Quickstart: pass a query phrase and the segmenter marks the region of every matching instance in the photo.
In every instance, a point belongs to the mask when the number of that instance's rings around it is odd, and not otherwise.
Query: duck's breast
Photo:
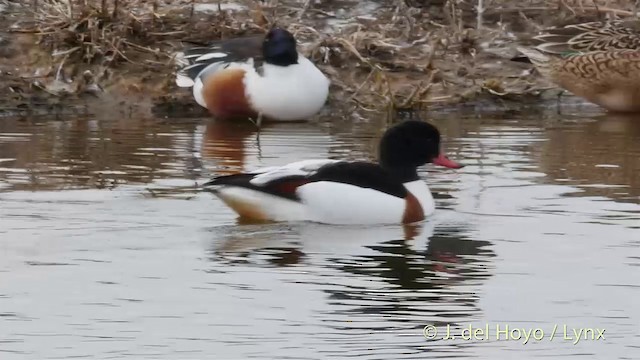
[[[253,107],[267,117],[283,121],[305,120],[319,112],[324,105],[328,96],[329,80],[317,67],[307,59],[300,55],[298,64],[287,66],[276,66],[264,63],[264,74],[251,73],[247,76],[245,85]]]
[[[405,183],[404,185],[407,190],[417,199],[422,209],[423,215],[428,216],[434,213],[435,209],[435,205],[433,197],[431,192],[427,184],[422,180],[416,180],[414,181]]]

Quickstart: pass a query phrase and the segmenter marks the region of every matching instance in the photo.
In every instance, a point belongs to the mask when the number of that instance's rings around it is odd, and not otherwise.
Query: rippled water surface
[[[199,192],[197,187],[211,175],[311,158],[372,158],[385,125],[381,122],[342,121],[268,126],[259,135],[250,127],[195,120],[125,119],[109,121],[90,120],[0,119],[0,359],[130,358],[135,359],[316,359],[339,358],[381,359],[470,358],[495,359],[561,358],[638,359],[640,353],[640,117],[574,116],[489,119],[451,117],[431,120],[441,129],[449,156],[468,166],[458,171],[427,166],[420,173],[436,194],[438,211],[431,219],[416,227],[328,226],[308,223],[274,224],[239,224],[234,214],[208,193]],[[594,329],[575,344],[573,329]],[[435,339],[425,339],[424,329],[431,324],[437,328]],[[474,339],[460,337],[471,325]],[[448,326],[455,339],[443,339]],[[534,334],[523,344],[528,330]]]

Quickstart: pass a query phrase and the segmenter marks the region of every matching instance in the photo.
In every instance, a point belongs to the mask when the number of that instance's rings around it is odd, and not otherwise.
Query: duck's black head
[[[428,163],[432,163],[450,168],[458,169],[463,166],[449,159],[441,152],[440,137],[440,131],[434,126],[425,122],[412,120],[400,123],[388,129],[383,136],[380,142],[380,163],[383,167],[397,171],[414,172],[417,167]]]
[[[296,46],[296,40],[290,32],[281,28],[272,28],[267,34],[263,43],[263,55],[266,62],[273,65],[284,66],[295,64],[298,62],[298,54]]]

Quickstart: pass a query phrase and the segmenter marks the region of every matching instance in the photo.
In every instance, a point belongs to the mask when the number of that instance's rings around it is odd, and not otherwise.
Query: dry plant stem
[[[401,17],[406,23],[406,27],[404,31],[403,30],[403,35],[404,39],[408,39],[413,31],[414,25],[413,18],[410,13],[410,9],[404,0],[397,0],[398,4],[396,5],[396,9],[394,17]],[[394,27],[400,24],[392,24]]]
[[[425,104],[429,102],[427,96],[430,92],[434,84],[433,82],[434,76],[440,72],[434,71],[427,80],[425,86],[421,88],[419,87],[415,88],[418,90],[411,100],[411,102],[407,102],[406,107],[413,107],[413,104]],[[413,100],[416,99],[418,100]]]
[[[433,97],[429,99],[424,101],[424,103],[428,104],[431,103],[437,103],[452,99],[453,97],[450,95],[444,95],[446,96]]]
[[[128,62],[134,64],[139,64],[126,57],[120,50],[120,43],[121,45],[123,39],[119,38],[116,40],[111,42],[110,44],[114,52]],[[114,55],[114,56],[111,62],[114,62],[117,58],[118,57]]]
[[[592,0],[594,6],[596,10],[599,16],[600,12],[599,7],[596,0]],[[584,7],[582,6],[581,7],[583,14],[585,11],[584,12]],[[582,5],[582,3],[580,4]]]
[[[374,68],[373,67],[365,79],[350,97],[349,96],[348,102],[352,101],[363,87],[370,79],[375,72],[377,70]]]
[[[409,106],[411,104],[418,93],[422,93],[423,86],[424,82],[422,81],[421,81],[418,86],[415,87],[411,93],[402,103],[398,105],[398,108],[405,108]],[[431,87],[430,83],[427,87],[427,89]]]
[[[459,12],[460,12],[455,0],[450,0],[447,2],[451,5],[449,6],[450,10],[450,24],[455,30],[456,31],[461,31],[463,25],[461,19]]]
[[[158,4],[157,0],[154,0],[152,7],[152,27],[155,27],[156,25],[156,16],[158,8]]]
[[[476,7],[477,15],[477,22],[476,26],[479,31],[482,27],[483,23],[483,15],[484,11],[483,0],[477,0],[477,9]]]
[[[567,4],[564,0],[560,0],[560,5],[562,6],[572,13],[572,16],[576,16],[576,14],[577,14],[575,10]],[[583,8],[583,12],[584,14],[584,10]]]
[[[433,80],[438,71],[433,71],[429,77],[426,81],[426,85],[424,87],[425,82],[421,82],[413,91],[410,95],[400,106],[400,108],[406,108],[413,107],[412,105],[416,103],[427,103],[426,99],[424,99],[431,89],[433,85]]]
[[[634,13],[631,11],[622,10],[606,7],[587,7],[584,11],[588,10],[593,11],[600,13],[609,13],[620,16],[634,16]]]
[[[59,65],[58,69],[56,73],[55,80],[59,80],[60,79],[60,75],[62,71],[63,66],[69,55],[70,54],[66,54],[63,58]]]
[[[297,15],[297,19],[299,22],[302,18],[305,12],[306,12],[310,5],[311,0],[306,0],[302,8],[299,12],[298,17]]]
[[[390,81],[389,80],[385,73],[381,71],[378,72],[381,76],[381,77],[385,82],[386,87],[384,92],[383,97],[385,101],[386,109],[388,114],[392,114],[395,108],[396,109],[397,108],[391,87]]]
[[[354,101],[356,105],[357,106],[355,107],[368,112],[374,112],[378,111],[374,108],[364,106],[366,105],[370,105],[369,103],[365,104],[356,98]]]
[[[144,47],[128,41],[123,39],[122,43],[133,48],[137,49],[141,51],[152,53],[158,55],[164,55],[167,57],[172,57],[168,54],[163,54],[158,51],[153,49],[149,47]]]
[[[455,27],[455,6],[453,2],[453,0],[447,0],[444,7],[444,12],[448,19],[449,25],[449,26],[454,27]]]
[[[74,18],[73,5],[71,0],[69,0],[67,1],[68,13],[68,17],[70,20]]]
[[[374,66],[366,59],[361,55],[354,45],[347,40],[343,38],[338,38],[337,42],[344,46],[344,47],[358,58],[361,62],[366,64],[373,68]]]
[[[187,32],[183,30],[179,30],[177,31],[173,31],[160,33],[154,32],[149,32],[148,35],[155,36],[173,36],[182,34],[186,34]]]
[[[114,8],[112,14],[112,20],[116,20],[117,18],[118,10],[119,0],[114,0]]]
[[[487,9],[484,14],[487,15],[496,15],[505,14],[513,12],[519,12],[523,13],[537,11],[546,11],[553,10],[556,8],[549,6],[547,7],[513,7],[497,9],[493,10],[491,9]],[[620,16],[632,16],[635,14],[631,11],[623,10],[606,7],[598,6],[600,7],[585,7],[583,11],[587,12],[591,11],[601,13],[609,13]],[[569,10],[573,13],[575,13],[573,9]]]
[[[60,94],[57,94],[49,90],[44,86],[39,83],[35,83],[32,85],[47,93],[54,96],[58,96]]]

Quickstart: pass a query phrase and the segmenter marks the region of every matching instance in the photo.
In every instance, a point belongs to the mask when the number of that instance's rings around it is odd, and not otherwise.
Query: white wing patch
[[[177,66],[181,66],[180,67],[189,65],[189,61],[186,59],[188,58],[185,54],[184,52],[176,52],[174,55],[174,61]]]
[[[206,61],[212,59],[219,58],[223,58],[228,56],[228,54],[221,52],[211,52],[213,53],[209,53],[202,55],[195,59],[195,62],[199,62]]]
[[[186,88],[193,87],[195,83],[194,80],[183,74],[178,73],[176,76],[176,83],[178,87],[182,87]]]
[[[261,173],[256,176],[250,181],[252,184],[257,186],[264,185],[274,180],[291,176],[307,176],[311,175],[324,165],[340,162],[342,160],[320,159],[315,159],[313,160],[304,160],[277,167],[271,167],[257,170]]]
[[[200,51],[187,55],[183,52],[176,53],[175,62],[181,69],[177,72],[175,81],[177,86],[186,88],[193,87],[198,85],[198,78],[202,83],[206,77],[220,70],[239,67],[247,71],[253,71],[253,58],[242,61],[230,62],[230,54],[219,50],[218,46],[215,47],[205,48],[205,52]],[[194,97],[198,100],[198,95],[194,89]],[[204,106],[199,100],[198,102],[200,105]],[[197,50],[201,50],[199,47]]]
[[[206,103],[202,94],[202,90],[204,85],[200,77],[197,77],[194,83],[192,93],[193,91],[193,96],[197,103],[201,106],[205,108],[207,108]]]

